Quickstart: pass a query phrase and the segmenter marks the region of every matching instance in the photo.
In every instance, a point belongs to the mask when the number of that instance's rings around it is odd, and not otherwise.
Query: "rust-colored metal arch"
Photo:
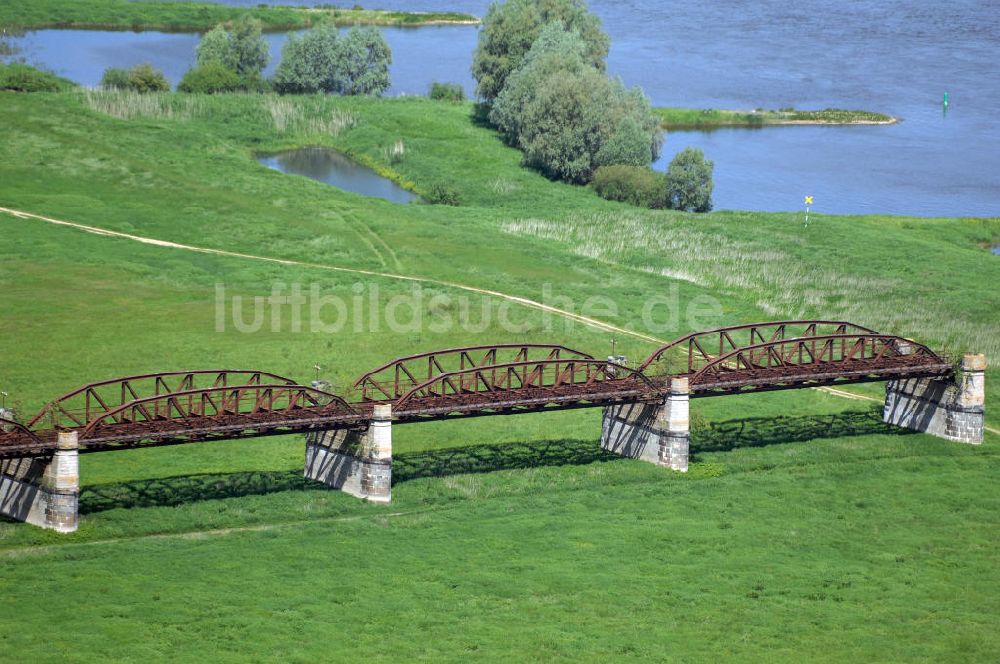
[[[716,357],[689,376],[689,384],[693,392],[727,392],[753,390],[780,389],[818,384],[830,384],[838,381],[861,382],[866,379],[877,380],[912,375],[948,374],[952,369],[948,361],[924,345],[893,335],[865,334],[836,334],[775,340],[739,348]]]
[[[196,437],[200,435],[230,432],[237,434],[248,431],[258,432],[285,427],[307,428],[316,425],[352,424],[364,420],[365,416],[337,395],[306,386],[291,384],[253,384],[238,386],[222,386],[176,392],[143,398],[126,403],[99,415],[80,430],[80,442],[84,444],[97,442],[132,441],[142,438]]]
[[[139,399],[201,388],[265,384],[263,383],[296,385],[296,380],[267,372],[252,370],[207,369],[203,370],[151,373],[109,379],[88,384],[67,393],[47,404],[27,423],[27,427],[33,429],[48,416],[54,428],[73,428],[85,426],[99,416],[120,406]]]
[[[551,344],[501,344],[472,346],[437,350],[398,358],[384,364],[360,376],[353,385],[364,401],[396,401],[414,387],[437,376],[451,372],[510,363],[538,360],[577,359],[594,359],[591,355],[561,345]]]
[[[595,359],[547,359],[538,361],[518,362],[476,367],[440,374],[414,386],[393,404],[393,413],[403,418],[412,413],[415,417],[442,416],[453,414],[485,414],[558,404],[568,407],[574,404],[596,405],[601,402],[615,402],[623,400],[658,400],[664,389],[636,369]]]
[[[655,373],[692,374],[721,355],[749,346],[784,339],[834,334],[878,334],[872,329],[845,321],[815,320],[789,320],[783,321],[743,324],[690,333],[667,343],[656,350],[638,367],[643,372],[655,364],[665,360],[672,364],[677,364],[675,371],[667,370]],[[676,357],[666,355],[671,351],[677,352]]]

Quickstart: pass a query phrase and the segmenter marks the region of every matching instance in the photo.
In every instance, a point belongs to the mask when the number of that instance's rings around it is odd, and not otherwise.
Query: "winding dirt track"
[[[555,314],[603,331],[618,333],[654,343],[666,343],[658,338],[554,307],[531,299],[459,283],[418,276],[352,268],[277,258],[177,243],[94,227],[8,208],[0,207],[0,212],[21,219],[31,219],[72,228],[96,235],[124,239],[150,245],[198,253],[266,262],[278,264],[377,277],[445,287],[489,296],[509,301],[527,307]]]

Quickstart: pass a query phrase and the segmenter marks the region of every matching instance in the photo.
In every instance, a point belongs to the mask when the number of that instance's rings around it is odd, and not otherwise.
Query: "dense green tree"
[[[333,25],[323,25],[314,28],[301,35],[290,34],[282,50],[282,56],[273,80],[276,91],[283,93],[301,93],[334,92],[338,86],[335,63],[339,40],[339,30]]]
[[[203,35],[196,49],[196,62],[199,67],[211,63],[220,64],[235,72],[236,66],[235,52],[232,48],[230,33],[220,24]]]
[[[269,48],[263,37],[259,20],[244,14],[233,25],[232,30],[227,30],[220,24],[204,35],[197,48],[197,65],[202,66],[212,63],[220,64],[234,71],[241,77],[259,75],[270,59]]]
[[[389,85],[388,67],[391,62],[391,52],[380,31],[373,28],[353,28],[341,36],[335,26],[318,26],[299,36],[291,35],[283,48],[282,55],[274,80],[276,90],[283,93],[308,93],[323,92],[350,95],[380,95]]]
[[[588,12],[584,0],[508,0],[504,2],[491,4],[482,22],[473,61],[472,70],[477,83],[477,95],[491,103],[502,91],[509,75],[521,67],[524,57],[532,47],[545,25],[559,21],[568,29],[578,33],[583,41],[585,61],[603,72],[610,41],[602,30],[599,18]]]
[[[594,170],[603,165],[616,164],[647,166],[658,154],[662,136],[658,121],[653,115],[648,101],[639,89],[626,90],[619,79],[611,79],[587,63],[584,43],[577,31],[568,31],[557,21],[545,27],[524,59],[524,65],[510,76],[504,89],[491,108],[490,119],[504,134],[508,141],[524,150],[527,162],[553,178],[579,183],[588,182]]]
[[[341,38],[337,66],[339,72],[340,84],[339,93],[347,95],[380,95],[390,86],[389,69],[391,62],[391,51],[380,30],[372,27],[353,27]]]
[[[679,210],[698,212],[709,212],[712,208],[711,196],[713,188],[712,178],[714,166],[713,162],[705,159],[703,152],[699,149],[688,147],[681,151],[671,160],[666,173],[666,199],[668,207]]]
[[[504,87],[490,108],[489,121],[502,132],[510,144],[516,144],[521,130],[520,124],[526,108],[549,77],[559,74],[578,73],[587,67],[584,42],[577,32],[567,31],[562,23],[557,21],[545,26],[524,58],[522,66],[510,74]]]
[[[110,89],[131,90],[144,93],[170,90],[170,84],[162,72],[156,69],[150,63],[142,63],[128,69],[111,67],[105,70],[101,82],[101,88]]]

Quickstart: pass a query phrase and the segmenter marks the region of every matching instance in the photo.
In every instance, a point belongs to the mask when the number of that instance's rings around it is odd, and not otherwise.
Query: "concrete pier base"
[[[0,514],[41,527],[65,533],[75,531],[78,526],[79,476],[77,432],[59,432],[57,449],[50,458],[33,458],[7,459],[0,462]]]
[[[601,444],[603,449],[622,456],[638,459],[684,472],[688,470],[689,444],[689,392],[687,378],[681,378],[672,380],[670,393],[663,404],[628,404],[606,407],[603,418]]]
[[[971,444],[982,444],[984,432],[985,398],[984,386],[985,358],[983,354],[965,354],[954,381],[931,379],[907,379],[895,380],[887,382],[883,421],[953,441]]]
[[[331,487],[372,502],[387,503],[391,502],[392,458],[391,429],[391,405],[375,405],[373,420],[366,430],[343,430],[321,431],[307,434],[304,477],[321,482]]]

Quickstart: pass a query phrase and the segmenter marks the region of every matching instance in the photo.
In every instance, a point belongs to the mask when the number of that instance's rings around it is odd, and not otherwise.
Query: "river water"
[[[815,212],[908,214],[932,216],[1000,216],[1000,9],[994,0],[953,0],[947,4],[891,0],[830,3],[825,0],[778,1],[711,0],[701,4],[646,0],[598,0],[590,3],[613,40],[608,69],[629,85],[641,85],[655,105],[739,109],[794,107],[808,109],[835,107],[879,111],[903,118],[897,126],[791,127],[670,133],[658,169],[688,144],[702,148],[715,163],[715,208],[775,210],[800,210],[805,195],[813,195]],[[150,60],[176,81],[192,60],[196,35],[37,31],[24,37],[25,56],[85,84],[95,84],[104,67]],[[424,94],[431,80],[462,82],[471,91],[469,67],[477,29],[452,26],[384,30],[394,53],[392,94]],[[488,3],[483,0],[379,0],[384,9],[460,10],[482,16]],[[277,56],[283,35],[268,36]],[[254,5],[258,0],[223,0],[229,4]],[[941,102],[946,91],[952,100],[946,111]]]

